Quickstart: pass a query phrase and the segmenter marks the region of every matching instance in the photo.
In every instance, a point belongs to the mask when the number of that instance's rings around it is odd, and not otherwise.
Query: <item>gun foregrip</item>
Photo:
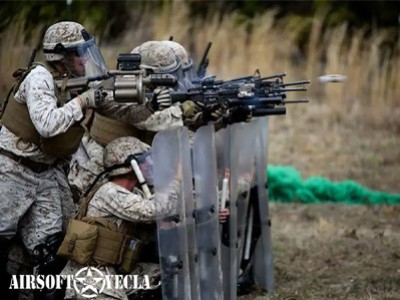
[[[170,93],[171,97],[173,103],[178,102],[183,102],[190,99],[190,96],[185,92],[172,92]]]
[[[259,107],[261,108],[259,108],[257,107],[252,110],[253,117],[258,117],[270,115],[282,115],[286,114],[286,108],[284,107],[266,108]]]
[[[170,74],[152,74],[148,76],[148,83],[154,86],[166,86],[170,87],[176,85],[177,83],[177,78],[174,76]]]

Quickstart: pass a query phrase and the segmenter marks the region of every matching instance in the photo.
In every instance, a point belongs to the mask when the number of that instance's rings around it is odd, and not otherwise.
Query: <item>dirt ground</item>
[[[400,206],[351,206],[327,204],[315,205],[271,203],[272,234],[275,278],[275,293],[267,295],[257,291],[248,296],[241,296],[239,300],[256,299],[280,299],[284,300],[307,299],[400,299]],[[400,194],[400,127],[399,118],[394,118],[395,122],[382,125],[371,124],[368,120],[353,119],[345,114],[345,108],[335,116],[331,116],[331,109],[318,103],[302,108],[288,108],[288,114],[283,117],[271,117],[270,126],[269,164],[296,166],[305,180],[310,176],[323,176],[333,181],[353,180],[373,190]]]
[[[284,300],[311,299],[400,299],[400,206],[373,206],[311,205],[271,203],[271,210],[273,250],[275,279],[275,291],[271,296],[255,290],[251,295],[238,297],[242,300],[255,299],[280,299]]]

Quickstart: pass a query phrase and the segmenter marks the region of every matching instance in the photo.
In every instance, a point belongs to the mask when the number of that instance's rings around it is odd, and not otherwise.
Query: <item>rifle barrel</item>
[[[305,99],[301,100],[290,100],[282,102],[285,104],[289,104],[304,103],[309,103],[309,100],[308,99]]]
[[[265,97],[261,98],[255,97],[251,97],[249,98],[229,99],[228,98],[228,102],[229,106],[237,106],[254,105],[258,105],[279,104],[283,103],[283,101],[282,97]]]
[[[259,81],[261,81],[274,78],[280,78],[286,76],[286,73],[282,72],[283,73],[279,73],[264,77],[260,78],[259,77]]]
[[[286,83],[281,84],[279,85],[285,87],[288,86],[298,85],[305,84],[309,84],[310,82],[310,80],[300,80],[302,81],[297,81]]]
[[[280,92],[287,92],[302,91],[307,91],[307,88],[305,87],[299,87],[297,88],[280,88],[275,91]],[[271,90],[274,91],[274,89]]]

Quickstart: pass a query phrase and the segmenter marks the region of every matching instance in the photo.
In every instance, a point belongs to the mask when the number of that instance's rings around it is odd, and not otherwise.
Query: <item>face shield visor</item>
[[[189,57],[189,62],[182,68],[185,81],[187,86],[192,87],[193,85],[192,81],[196,78],[196,72],[194,64],[192,59],[190,58]]]
[[[178,73],[173,74],[177,79],[177,83],[174,89],[177,91],[186,91],[193,87],[193,85],[191,81],[187,78],[183,69],[180,69]]]
[[[63,53],[64,57],[62,61],[72,76],[77,77],[97,77],[102,76],[107,74],[107,69],[103,58],[99,49],[96,45],[95,41],[93,36],[84,42],[74,46],[70,47],[65,47],[60,44],[59,49],[59,53]]]
[[[135,159],[138,165],[144,179],[145,180],[147,185],[153,186],[154,184],[153,162],[152,159],[151,154],[151,150],[140,154],[134,155],[134,159]]]

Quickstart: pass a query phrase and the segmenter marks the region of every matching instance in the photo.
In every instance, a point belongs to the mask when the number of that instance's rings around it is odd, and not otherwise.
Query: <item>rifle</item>
[[[201,60],[198,68],[196,74],[198,78],[204,78],[206,74],[206,70],[208,66],[209,63],[208,54],[213,43],[209,42],[208,43],[205,50]]]
[[[103,90],[109,90],[113,91],[114,101],[119,102],[135,102],[140,104],[146,102],[145,93],[146,87],[167,86],[174,86],[177,82],[176,77],[170,74],[152,74],[145,70],[140,70],[140,54],[120,54],[118,58],[117,70],[110,70],[105,74],[98,76],[90,77],[68,78],[56,80],[56,84],[58,88],[67,90],[75,94],[79,94],[89,88],[92,83],[91,87]]]
[[[303,103],[307,103],[308,99],[302,100],[286,100],[287,96],[286,93],[296,91],[307,91],[307,88],[303,86],[299,87],[291,87],[310,83],[309,80],[296,81],[287,83],[283,83],[283,77],[287,74],[281,73],[265,77],[260,77],[258,71],[258,75],[235,78],[227,81],[219,80],[214,76],[204,78],[196,81],[194,87],[184,92],[171,92],[172,102],[183,102],[187,100],[202,102],[206,110],[218,105],[226,109],[239,106],[247,106],[252,112],[254,116],[258,116],[282,114],[286,113],[285,104]]]

